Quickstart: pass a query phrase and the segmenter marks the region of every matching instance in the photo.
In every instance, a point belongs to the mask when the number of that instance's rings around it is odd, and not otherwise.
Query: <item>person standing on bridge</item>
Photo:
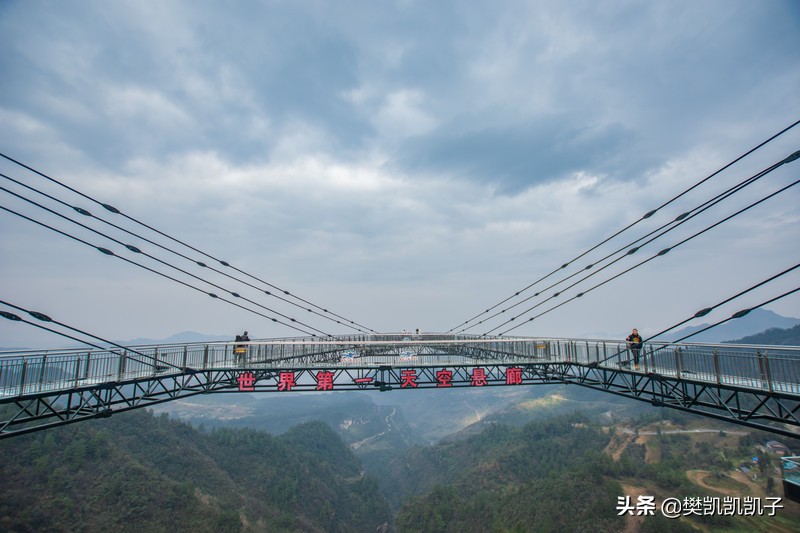
[[[634,364],[634,369],[639,371],[639,361],[640,353],[643,343],[643,339],[639,334],[637,328],[633,328],[632,332],[626,339],[629,348],[633,356]]]
[[[240,363],[245,363],[246,355],[248,350],[247,346],[243,345],[235,345],[234,354],[237,355]],[[250,340],[247,330],[241,335],[236,335],[235,342],[249,342]]]

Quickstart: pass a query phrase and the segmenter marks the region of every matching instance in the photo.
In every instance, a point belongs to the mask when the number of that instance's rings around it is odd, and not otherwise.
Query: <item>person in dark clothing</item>
[[[633,356],[635,370],[639,370],[639,363],[640,351],[642,347],[643,343],[643,339],[639,334],[637,329],[633,328],[632,332],[626,339],[629,348]]]
[[[238,358],[240,363],[244,363],[246,357],[247,351],[247,346],[243,345],[235,345],[234,353]],[[235,338],[235,342],[249,342],[250,339],[246,330],[241,336],[237,334]]]

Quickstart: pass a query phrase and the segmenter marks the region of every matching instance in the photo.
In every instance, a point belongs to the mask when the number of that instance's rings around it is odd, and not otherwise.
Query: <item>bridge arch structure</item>
[[[639,367],[630,365],[631,354],[624,342],[593,339],[570,339],[439,334],[371,334],[258,340],[244,343],[221,342],[136,346],[103,350],[17,352],[0,354],[0,439],[201,394],[262,392],[283,394],[363,390],[397,391],[547,384],[573,384],[792,437],[800,437],[800,347],[717,344],[677,344],[649,342],[643,348]]]

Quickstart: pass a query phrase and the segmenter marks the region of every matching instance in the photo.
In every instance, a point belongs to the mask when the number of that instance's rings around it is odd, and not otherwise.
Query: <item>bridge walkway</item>
[[[218,392],[287,392],[378,389],[382,390],[561,383],[571,383],[797,437],[800,426],[800,347],[651,343],[644,345],[638,370],[624,364],[632,357],[625,343],[612,340],[486,337],[463,335],[407,335],[387,334],[310,338],[269,339],[242,343],[222,342],[140,346],[110,350],[44,351],[0,354],[0,407],[7,403],[9,415],[0,421],[0,437],[146,406],[191,395]]]

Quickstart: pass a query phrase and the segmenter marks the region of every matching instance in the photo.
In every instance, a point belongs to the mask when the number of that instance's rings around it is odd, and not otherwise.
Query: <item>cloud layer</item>
[[[373,3],[253,2],[227,7],[213,2],[83,2],[78,5],[19,1],[0,7],[0,69],[5,75],[0,88],[0,151],[211,255],[372,328],[448,330],[559,267],[800,118],[800,9],[792,2],[506,2],[486,6],[405,1]],[[258,337],[294,335],[295,331],[118,260],[8,212],[1,212],[3,300],[40,311],[107,338],[161,337],[186,329],[224,335],[246,327]],[[619,335],[635,323],[644,332],[668,326],[797,262],[798,194],[792,189],[656,261],[514,331],[537,336]],[[794,129],[645,222],[572,266],[578,270],[800,148],[800,134]],[[655,253],[797,178],[788,165],[644,250]],[[125,255],[126,248],[4,192],[0,204]],[[92,202],[4,160],[0,172],[95,214],[114,217]],[[242,285],[230,289],[330,333],[343,333],[341,326]],[[0,323],[3,345],[55,344],[59,340],[21,324]],[[183,260],[145,240],[123,233],[119,239],[177,264]],[[737,306],[746,307],[798,284],[797,275]],[[779,313],[800,316],[800,300],[791,297],[772,306]],[[154,234],[152,240],[201,261],[199,254]],[[632,258],[608,269],[606,278],[632,265]],[[3,187],[33,197],[24,187],[4,180]],[[211,273],[187,262],[186,270],[201,277]]]

